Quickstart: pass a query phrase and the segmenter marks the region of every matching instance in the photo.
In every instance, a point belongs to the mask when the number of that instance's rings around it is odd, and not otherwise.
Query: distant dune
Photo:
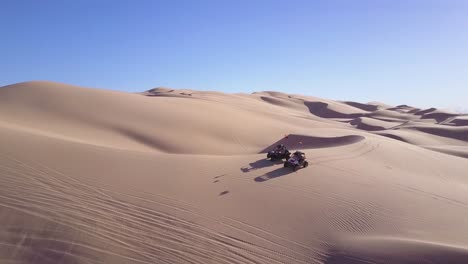
[[[129,93],[86,88],[51,82],[23,82],[0,88],[0,258],[2,263],[299,263],[468,263],[468,116],[432,108],[424,109],[406,105],[392,106],[377,102],[368,103],[332,100],[268,91],[246,94],[228,94],[217,92],[156,88],[140,93]],[[278,144],[285,144],[291,151],[300,150],[307,154],[310,166],[295,172],[265,158],[265,153]]]

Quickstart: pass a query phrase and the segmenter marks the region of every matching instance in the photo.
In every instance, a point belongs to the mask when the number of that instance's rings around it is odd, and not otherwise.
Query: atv
[[[286,159],[287,161],[290,157],[291,153],[284,147],[279,147],[279,145],[276,149],[272,150],[267,153],[267,159],[271,159],[271,161]]]
[[[300,168],[306,168],[308,165],[308,161],[306,160],[305,153],[298,151],[297,151],[293,153],[290,158],[289,158],[284,162],[284,166],[285,168],[287,167],[291,168],[295,171],[299,169]]]

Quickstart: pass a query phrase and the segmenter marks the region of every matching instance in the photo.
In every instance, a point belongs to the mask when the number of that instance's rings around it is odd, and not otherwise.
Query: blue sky
[[[348,0],[260,1],[228,0],[192,1],[169,0],[165,1],[51,0],[34,1],[16,0],[3,0],[0,5],[0,85],[30,80],[50,80],[84,86],[127,91],[141,91],[160,86],[231,92],[246,92],[270,90],[304,94],[333,99],[365,102],[377,100],[391,104],[411,104],[422,107],[468,107],[468,1],[398,0],[378,1]]]

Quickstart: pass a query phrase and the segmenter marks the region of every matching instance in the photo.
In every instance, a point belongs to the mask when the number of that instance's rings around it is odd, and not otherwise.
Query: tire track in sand
[[[186,204],[167,199],[159,204],[157,199],[151,208],[132,203],[122,198],[124,196],[87,184],[36,161],[23,161],[10,157],[4,157],[0,169],[0,208],[32,215],[31,222],[38,218],[57,229],[67,230],[67,232],[46,232],[42,229],[19,225],[15,228],[9,228],[7,234],[0,233],[9,240],[11,245],[19,248],[19,253],[8,260],[29,263],[32,256],[41,263],[61,263],[60,259],[66,259],[68,263],[98,263],[107,259],[120,259],[121,263],[131,262],[136,263],[293,263],[311,263],[312,258],[308,255],[291,249],[284,241],[269,241],[267,247],[251,243],[249,238],[257,235],[246,232],[240,237],[234,237],[213,231],[207,226],[220,224],[207,216],[198,223],[193,221],[193,215],[202,214]],[[30,245],[48,245],[52,243],[58,246],[49,248]],[[20,243],[26,237],[27,243]],[[177,210],[177,215],[172,213]]]

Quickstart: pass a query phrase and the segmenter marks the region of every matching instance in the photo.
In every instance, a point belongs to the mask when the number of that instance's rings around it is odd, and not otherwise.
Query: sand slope
[[[468,258],[468,191],[466,148],[467,127],[453,122],[464,118],[455,116],[446,124],[437,116],[430,118],[408,106],[387,107],[383,104],[360,104],[272,92],[232,95],[220,93],[162,88],[134,94],[84,88],[49,82],[28,82],[0,88],[0,257],[4,263],[465,263]],[[281,163],[266,161],[264,152],[281,142],[293,150],[300,149],[307,154],[311,166],[296,172],[283,168]]]

